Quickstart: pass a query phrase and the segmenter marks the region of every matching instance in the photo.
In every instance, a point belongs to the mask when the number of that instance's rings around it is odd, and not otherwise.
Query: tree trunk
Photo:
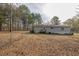
[[[25,32],[26,28],[26,24],[23,24],[23,29]]]
[[[0,24],[0,32],[2,29],[2,24]]]
[[[26,22],[27,21],[23,20],[23,29],[25,32],[26,28]]]

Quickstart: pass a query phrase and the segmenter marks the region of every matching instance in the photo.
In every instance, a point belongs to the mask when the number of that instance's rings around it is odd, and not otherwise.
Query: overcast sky
[[[58,16],[61,21],[64,21],[68,19],[69,18],[71,18],[76,15],[76,11],[75,13],[77,6],[78,8],[78,4],[76,3],[29,3],[31,4],[26,4],[29,8],[31,11],[31,12],[40,13],[41,14],[44,21],[44,22],[48,21],[54,16]]]

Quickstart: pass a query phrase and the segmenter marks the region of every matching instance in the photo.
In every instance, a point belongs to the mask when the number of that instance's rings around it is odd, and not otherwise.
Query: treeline
[[[79,32],[79,16],[75,16],[69,19],[62,23],[64,23],[64,25],[68,25],[71,26],[73,32]]]
[[[42,18],[40,13],[31,13],[30,9],[25,5],[23,4],[18,4],[6,3],[2,4],[4,3],[0,3],[0,31],[5,30],[11,31],[12,30],[28,30],[28,26],[30,25],[37,24],[41,24],[42,22]]]
[[[68,19],[62,23],[62,24],[66,26],[70,26],[73,32],[79,32],[79,15],[75,15],[77,16],[73,16],[72,18]],[[56,16],[55,16],[51,19],[50,23],[53,25],[61,25],[61,23],[58,17]]]
[[[66,26],[70,26],[72,31],[78,33],[79,33],[79,4],[77,8],[76,7],[76,12],[77,14],[71,18],[67,19],[66,21],[62,22],[62,24]],[[60,19],[59,21],[59,17],[55,16],[51,19],[51,24],[56,25],[60,25],[61,24]]]
[[[42,18],[40,13],[32,13],[28,7],[29,6],[22,4],[18,4],[6,3],[2,4],[4,3],[0,3],[0,31],[4,31],[4,30],[12,32],[10,31],[16,31],[17,29],[17,31],[21,30],[19,31],[24,30],[22,31],[27,30],[28,30],[29,25],[32,25],[37,24],[35,25],[40,24],[44,23],[43,22]],[[68,19],[61,24],[66,25],[71,26],[73,31],[75,32],[79,32],[79,12],[78,15],[71,17],[73,18]],[[55,16],[54,15],[52,19],[51,17],[50,23],[49,21],[48,24],[56,25],[60,25],[61,23],[59,19],[59,17]]]

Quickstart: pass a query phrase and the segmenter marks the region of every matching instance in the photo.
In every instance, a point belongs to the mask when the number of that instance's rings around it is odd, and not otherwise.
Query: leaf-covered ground
[[[12,33],[8,32],[0,32],[0,55],[6,55],[4,56],[11,55],[11,56],[22,55],[20,56],[24,55],[22,56],[27,55],[25,56],[29,55],[33,55],[38,56],[38,55],[43,56],[41,55],[46,56],[65,56],[63,55],[69,56],[78,55],[79,57],[79,35],[78,34],[72,35],[57,35],[43,34],[34,34],[24,31],[18,31],[16,32],[10,32]]]

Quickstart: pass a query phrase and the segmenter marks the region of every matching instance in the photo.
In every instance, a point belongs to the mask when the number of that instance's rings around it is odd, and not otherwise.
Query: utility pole
[[[12,3],[10,3],[11,12],[10,10],[11,13],[10,18],[10,33],[12,30],[12,5],[11,7]]]
[[[10,10],[11,13],[10,18],[10,41],[9,41],[11,46],[12,42],[12,3],[10,3],[11,12]]]

